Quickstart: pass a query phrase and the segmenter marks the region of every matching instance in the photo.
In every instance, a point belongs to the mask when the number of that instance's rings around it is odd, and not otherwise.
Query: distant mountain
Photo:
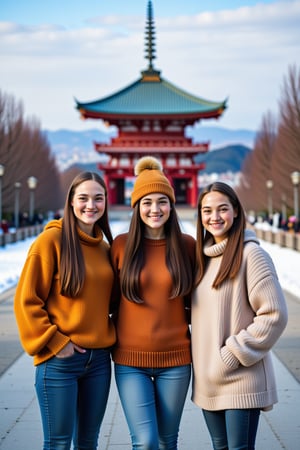
[[[210,171],[224,172],[223,168],[232,167],[232,169],[227,169],[234,171],[239,168],[242,160],[245,156],[246,148],[249,152],[253,147],[255,132],[248,130],[231,130],[219,127],[211,127],[197,126],[195,127],[188,127],[186,134],[192,138],[193,142],[209,142],[211,151],[206,154],[197,156],[197,161],[205,161],[207,168],[205,172]],[[93,166],[105,160],[106,156],[95,152],[94,147],[94,142],[109,142],[116,132],[109,130],[106,133],[98,129],[91,129],[84,131],[74,131],[62,129],[56,131],[44,130],[53,153],[56,159],[58,167],[62,171],[73,165],[83,165],[90,164]],[[226,150],[224,155],[218,154],[218,158],[214,155],[215,151],[225,148]]]
[[[96,129],[90,129],[86,131],[74,131],[62,129],[55,131],[44,130],[51,148],[52,152],[55,157],[59,169],[63,171],[70,166],[79,163],[85,164],[88,163],[96,163],[104,160],[103,155],[98,154],[94,149],[94,142],[99,142],[108,143],[114,135],[112,131],[106,132]]]
[[[199,163],[204,162],[205,164],[205,169],[200,174],[222,173],[231,172],[233,173],[241,171],[244,161],[246,157],[252,150],[248,147],[241,145],[230,145],[223,148],[214,151],[208,152],[205,154],[200,154],[195,157],[195,162]]]

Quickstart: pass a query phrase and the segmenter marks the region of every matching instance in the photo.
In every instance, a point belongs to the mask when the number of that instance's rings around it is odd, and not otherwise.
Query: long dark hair
[[[92,172],[82,172],[75,177],[70,186],[65,203],[62,228],[61,254],[60,265],[61,287],[61,294],[71,297],[76,297],[81,290],[84,282],[85,272],[84,262],[77,229],[77,220],[74,214],[73,209],[71,204],[73,199],[76,188],[82,183],[89,180],[93,180],[103,187],[105,192],[105,210],[102,216],[96,223],[100,228],[111,245],[113,239],[108,219],[107,196],[107,189],[104,181],[99,174]]]
[[[202,190],[199,197],[197,207],[198,211],[197,220],[197,237],[196,256],[198,268],[198,271],[196,279],[196,286],[200,282],[204,275],[208,259],[204,254],[203,249],[207,241],[214,237],[203,226],[201,215],[202,201],[206,194],[213,192],[219,192],[225,195],[230,202],[236,213],[236,216],[228,233],[228,241],[225,248],[219,270],[213,283],[212,287],[217,288],[228,278],[231,279],[235,277],[239,270],[241,265],[244,245],[244,232],[246,225],[246,219],[244,210],[234,190],[228,185],[222,182],[214,182]]]
[[[191,290],[193,283],[193,266],[183,241],[176,210],[171,202],[171,207],[170,216],[164,227],[166,238],[166,264],[170,272],[173,283],[173,288],[169,298],[187,295]],[[120,271],[120,280],[122,293],[127,299],[137,303],[142,303],[143,301],[140,296],[139,281],[140,283],[140,274],[145,262],[144,255],[144,245],[143,247],[145,225],[140,217],[139,206],[139,200],[134,207],[129,229],[122,267]]]

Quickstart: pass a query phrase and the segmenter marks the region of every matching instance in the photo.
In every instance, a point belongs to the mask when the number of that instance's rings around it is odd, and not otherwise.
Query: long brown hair
[[[70,186],[65,203],[62,227],[61,256],[60,263],[61,289],[61,294],[70,297],[76,297],[81,290],[84,282],[85,274],[84,262],[77,229],[77,219],[74,214],[73,209],[71,204],[73,199],[76,188],[82,183],[89,180],[93,180],[103,187],[105,192],[105,201],[106,205],[103,215],[96,223],[100,228],[111,245],[113,239],[108,219],[107,196],[107,189],[103,179],[96,172],[82,172],[75,177]]]
[[[173,282],[173,288],[170,297],[173,298],[186,295],[191,291],[193,280],[193,272],[194,268],[191,261],[183,241],[176,210],[171,202],[171,207],[170,216],[164,227],[166,238],[166,264],[170,272]],[[145,262],[144,257],[144,249],[143,245],[144,237],[144,230],[145,226],[140,217],[139,206],[140,200],[134,206],[127,239],[122,267],[120,271],[120,280],[122,293],[127,299],[137,303],[143,303],[140,294],[139,284],[140,278],[140,274]]]
[[[213,283],[212,287],[217,288],[227,279],[233,279],[239,271],[241,264],[244,245],[244,232],[246,225],[246,219],[244,210],[234,190],[228,185],[222,182],[214,182],[202,190],[199,197],[197,207],[198,211],[197,220],[197,237],[196,256],[198,268],[198,271],[196,279],[196,285],[198,285],[204,275],[208,259],[204,254],[203,249],[207,241],[213,238],[212,234],[205,229],[203,225],[201,215],[202,201],[206,194],[213,192],[220,192],[226,196],[237,214],[228,233],[228,241],[225,248],[219,270]]]

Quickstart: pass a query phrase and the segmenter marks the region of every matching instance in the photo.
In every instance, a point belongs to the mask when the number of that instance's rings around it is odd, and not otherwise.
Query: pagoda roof
[[[220,116],[226,108],[226,101],[218,102],[209,101],[191,94],[173,84],[161,77],[157,71],[142,72],[142,77],[126,87],[115,93],[101,99],[85,103],[76,101],[76,107],[80,112],[83,118],[91,118],[108,120],[119,119],[164,118],[185,119],[192,118],[195,120],[202,118],[216,118]]]
[[[155,58],[155,29],[152,4],[151,0],[148,0],[146,26],[145,35],[146,39],[145,43],[146,57],[148,61],[148,68],[140,73],[143,75],[133,83],[113,94],[103,98],[93,101],[84,103],[76,100],[76,109],[79,110],[82,118],[87,118],[100,119],[116,125],[132,121],[150,120],[179,121],[190,124],[200,119],[217,118],[223,113],[227,106],[226,104],[227,100],[219,102],[211,101],[198,97],[176,86],[162,77],[161,78],[160,71],[154,69],[153,62]]]

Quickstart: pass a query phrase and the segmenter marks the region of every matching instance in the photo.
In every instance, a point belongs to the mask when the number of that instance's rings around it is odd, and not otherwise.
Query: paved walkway
[[[33,384],[34,380],[34,369],[31,357],[23,353],[18,340],[18,336],[13,314],[13,299],[14,289],[0,296],[0,450],[42,450],[42,434],[40,417]],[[262,413],[258,433],[256,450],[298,450],[300,439],[300,347],[299,343],[300,333],[299,325],[300,321],[300,300],[287,295],[290,319],[288,326],[275,348],[273,356],[279,395],[279,402],[269,413]],[[117,393],[113,377],[108,404],[100,436],[98,450],[131,450],[129,434]],[[179,450],[211,450],[210,438],[203,420],[201,410],[191,402],[189,393],[186,402],[182,419],[179,440]]]
[[[42,450],[42,433],[38,407],[33,387],[34,371],[31,358],[23,353],[15,363],[0,377],[0,429],[1,437],[0,450]],[[260,421],[256,450],[298,450],[300,439],[300,385],[275,355],[274,360],[279,392],[279,402],[271,412],[263,413]],[[130,450],[131,446],[128,431],[116,390],[115,384],[113,379],[108,405],[101,432],[98,450]],[[179,441],[179,450],[211,450],[210,440],[200,411],[191,401],[189,392],[184,411],[181,426]]]
[[[38,407],[33,386],[34,378],[34,368],[32,364],[32,358],[23,353],[18,338],[18,334],[13,314],[13,299],[14,291],[13,289],[0,296],[0,368],[2,372],[0,379],[0,450],[42,450],[42,433]],[[300,359],[299,344],[300,302],[296,299],[287,295],[290,318],[288,326],[275,348],[273,356],[279,393],[279,402],[271,412],[263,413],[260,422],[257,443],[257,450],[298,450],[300,439],[300,392],[299,373]],[[116,390],[115,383],[113,377],[108,405],[101,432],[98,450],[131,450],[128,431]],[[211,450],[210,440],[200,410],[191,402],[189,391],[184,410],[179,439],[179,450]]]

